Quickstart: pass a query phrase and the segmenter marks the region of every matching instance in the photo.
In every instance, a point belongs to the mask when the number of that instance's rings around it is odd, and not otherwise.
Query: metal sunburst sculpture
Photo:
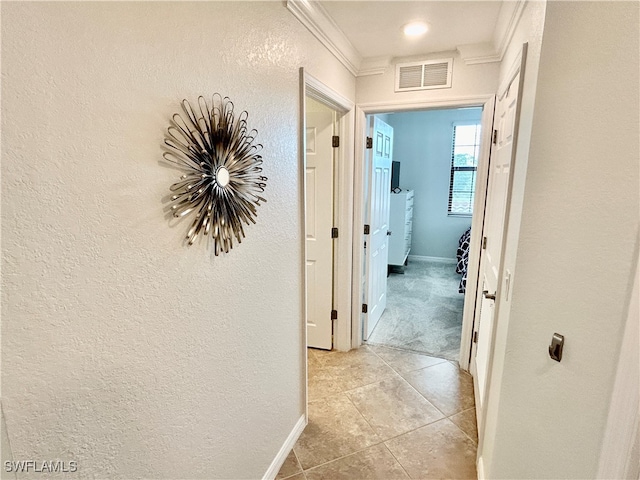
[[[247,128],[248,113],[244,111],[235,117],[233,103],[228,98],[214,93],[210,107],[202,96],[198,98],[199,112],[195,111],[186,99],[181,104],[186,119],[176,112],[173,116],[163,142],[168,148],[163,155],[166,160],[176,165],[186,173],[169,188],[173,193],[169,204],[174,217],[183,217],[195,211],[194,219],[187,234],[188,245],[192,245],[199,233],[213,236],[215,254],[228,253],[234,243],[234,237],[239,244],[245,235],[243,224],[255,223],[256,207],[266,200],[261,196],[266,186],[267,177],[261,175],[262,158],[258,153],[263,145],[253,143],[258,132]]]

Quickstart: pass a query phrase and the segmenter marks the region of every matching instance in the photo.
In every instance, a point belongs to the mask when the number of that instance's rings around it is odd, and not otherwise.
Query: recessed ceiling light
[[[404,26],[403,30],[405,35],[410,36],[418,36],[422,35],[427,32],[428,28],[427,24],[423,22],[413,22]]]

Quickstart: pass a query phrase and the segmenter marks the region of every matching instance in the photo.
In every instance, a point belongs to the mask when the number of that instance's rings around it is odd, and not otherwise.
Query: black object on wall
[[[398,161],[392,161],[391,184],[391,191],[393,192],[397,189],[399,189],[400,169],[400,162]]]

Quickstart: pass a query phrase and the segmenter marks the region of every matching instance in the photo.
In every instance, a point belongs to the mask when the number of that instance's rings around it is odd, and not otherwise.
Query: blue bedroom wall
[[[458,239],[471,224],[471,217],[449,216],[447,212],[449,189],[453,123],[457,122],[480,121],[482,113],[482,108],[466,108],[395,113],[388,116],[387,121],[394,129],[394,160],[401,161],[400,188],[414,190],[413,234],[411,255],[455,259]]]

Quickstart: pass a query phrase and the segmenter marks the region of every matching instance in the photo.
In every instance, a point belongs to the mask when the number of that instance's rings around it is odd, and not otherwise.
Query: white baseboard
[[[427,256],[409,255],[407,260],[413,261],[424,262],[428,261],[432,262],[452,264],[456,264],[457,260],[454,258],[435,257]]]
[[[477,462],[477,472],[478,480],[484,480],[485,478],[484,469],[483,458],[484,457],[480,456]]]
[[[293,448],[296,442],[305,428],[307,423],[305,413],[299,419],[287,438],[276,456],[267,470],[263,477],[263,480],[273,480],[279,472],[287,457]]]

